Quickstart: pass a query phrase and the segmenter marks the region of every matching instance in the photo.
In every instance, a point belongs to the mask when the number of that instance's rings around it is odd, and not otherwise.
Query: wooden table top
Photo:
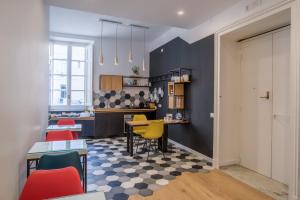
[[[144,121],[126,121],[126,124],[130,126],[147,126],[154,120],[148,120]],[[173,125],[180,124],[189,124],[190,122],[186,120],[164,120],[164,124],[166,125],[170,125],[175,124]]]

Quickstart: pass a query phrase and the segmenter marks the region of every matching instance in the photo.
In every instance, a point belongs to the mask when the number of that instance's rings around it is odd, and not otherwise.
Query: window
[[[49,71],[49,102],[51,110],[62,110],[83,109],[88,106],[91,106],[91,55],[91,45],[87,44],[70,42],[66,42],[50,41],[49,52],[50,52],[49,59],[50,68]]]

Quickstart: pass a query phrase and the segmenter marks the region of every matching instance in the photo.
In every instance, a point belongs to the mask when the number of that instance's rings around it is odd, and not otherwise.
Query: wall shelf
[[[149,88],[150,86],[149,81],[149,77],[130,76],[123,76],[123,87],[140,88]]]

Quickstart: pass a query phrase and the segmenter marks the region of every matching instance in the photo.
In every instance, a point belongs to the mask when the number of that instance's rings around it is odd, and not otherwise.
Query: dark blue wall
[[[178,125],[169,127],[169,137],[173,140],[212,158],[213,154],[213,119],[210,118],[210,113],[213,113],[214,77],[214,36],[212,35],[189,45],[184,40],[177,38],[156,49],[150,53],[150,76],[156,76],[167,73],[172,69],[180,67],[191,68],[192,70],[192,83],[185,86],[186,94],[185,100],[186,114],[191,120],[191,125]],[[162,108],[159,108],[157,112],[157,117],[162,118],[167,112],[171,112],[167,107],[167,96],[166,94],[162,101]],[[153,84],[153,87],[162,87],[167,95],[167,81],[163,82],[158,82]],[[160,52],[162,48],[164,52]]]

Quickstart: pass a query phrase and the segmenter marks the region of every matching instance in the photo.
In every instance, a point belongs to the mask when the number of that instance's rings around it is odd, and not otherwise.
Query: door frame
[[[213,134],[214,134],[213,157],[213,167],[218,169],[220,165],[219,161],[220,129],[220,93],[221,95],[220,80],[221,74],[220,70],[221,66],[221,36],[258,21],[285,10],[291,10],[291,60],[290,65],[291,69],[290,76],[290,105],[291,113],[290,136],[289,163],[289,174],[288,181],[289,185],[288,198],[290,200],[297,200],[299,193],[298,189],[299,175],[299,139],[300,117],[300,73],[300,21],[300,0],[287,0],[274,6],[251,15],[228,26],[215,33],[215,47],[214,82],[214,128]]]

